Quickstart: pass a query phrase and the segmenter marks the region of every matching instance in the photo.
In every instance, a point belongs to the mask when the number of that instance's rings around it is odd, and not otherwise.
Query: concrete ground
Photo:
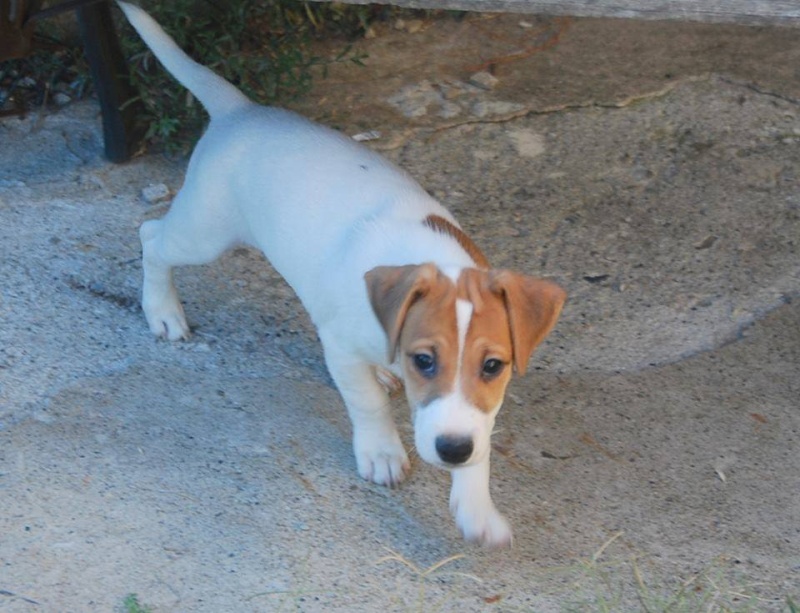
[[[103,160],[97,105],[77,103],[56,114],[4,119],[0,129],[0,611],[120,611],[130,593],[153,611],[791,611],[800,601],[800,138],[800,30],[601,20],[544,20],[513,15],[399,23],[362,42],[367,66],[338,65],[297,108],[353,134],[378,129],[382,137],[370,143],[402,165],[451,208],[496,265],[556,278],[571,294],[562,319],[526,376],[513,381],[495,436],[492,493],[516,529],[511,551],[487,551],[462,543],[447,509],[448,475],[416,460],[411,480],[391,491],[359,480],[355,471],[344,408],[325,371],[315,333],[297,300],[258,253],[238,248],[210,267],[180,270],[177,279],[195,335],[176,345],[152,339],[139,309],[139,223],[164,213],[168,203],[147,203],[140,194],[151,183],[178,190],[186,163],[151,154],[117,167]],[[396,407],[402,433],[411,442],[407,411],[401,399]]]

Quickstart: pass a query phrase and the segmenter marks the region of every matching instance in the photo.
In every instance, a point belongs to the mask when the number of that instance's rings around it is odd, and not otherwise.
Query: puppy
[[[152,333],[173,340],[186,338],[190,332],[172,278],[173,266],[209,263],[234,244],[243,243],[259,248],[298,294],[318,330],[328,368],[348,410],[353,428],[353,446],[359,475],[380,485],[395,486],[405,478],[411,466],[389,411],[389,401],[382,381],[402,380],[413,415],[416,451],[425,461],[452,471],[450,506],[464,538],[491,546],[511,545],[511,529],[492,501],[489,490],[490,435],[513,369],[523,374],[532,352],[554,326],[566,297],[564,291],[553,283],[504,270],[491,269],[486,258],[460,228],[454,217],[403,171],[351,139],[285,110],[255,105],[227,81],[190,59],[144,10],[120,1],[119,6],[158,59],[207,109],[212,120],[190,159],[185,183],[164,219],[147,221],[140,227],[144,273],[142,305]]]

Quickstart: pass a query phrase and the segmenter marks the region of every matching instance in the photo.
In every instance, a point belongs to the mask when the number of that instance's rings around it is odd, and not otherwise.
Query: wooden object
[[[800,26],[800,1],[796,0],[393,0],[389,2],[379,0],[379,3],[409,8],[439,9],[486,12],[504,12],[564,16],[630,18],[652,20],[681,20],[735,24]],[[374,0],[344,0],[351,4],[367,4]]]

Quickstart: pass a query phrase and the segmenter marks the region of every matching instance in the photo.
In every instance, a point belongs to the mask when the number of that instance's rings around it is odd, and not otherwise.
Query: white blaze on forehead
[[[458,266],[442,266],[439,270],[446,276],[455,284],[457,284],[462,272],[463,268]]]
[[[460,376],[465,348],[465,343],[466,337],[473,311],[473,304],[466,300],[456,299],[456,316],[458,336],[458,356],[456,372],[456,389],[460,389]]]

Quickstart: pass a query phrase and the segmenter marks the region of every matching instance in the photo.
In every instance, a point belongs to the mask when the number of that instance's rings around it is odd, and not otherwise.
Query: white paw
[[[146,312],[146,316],[150,330],[155,336],[173,341],[189,339],[190,331],[181,308],[180,311],[158,312]]]
[[[189,339],[190,331],[181,305],[176,296],[173,300],[154,301],[143,298],[143,309],[151,332],[159,338],[165,338],[172,341]]]
[[[148,321],[151,332],[159,338],[164,338],[170,341],[187,340],[190,335],[190,331],[184,319],[178,315],[172,314],[159,317]]]
[[[354,449],[359,475],[364,479],[383,486],[395,487],[405,479],[410,470],[410,463],[406,452],[396,433],[391,436],[386,435],[382,436],[364,434],[354,435]]]
[[[503,515],[499,513],[492,503],[475,505],[475,501],[460,501],[451,499],[451,510],[455,518],[457,526],[466,540],[480,544],[484,546],[495,548],[506,548],[512,545],[513,540],[511,527]]]

